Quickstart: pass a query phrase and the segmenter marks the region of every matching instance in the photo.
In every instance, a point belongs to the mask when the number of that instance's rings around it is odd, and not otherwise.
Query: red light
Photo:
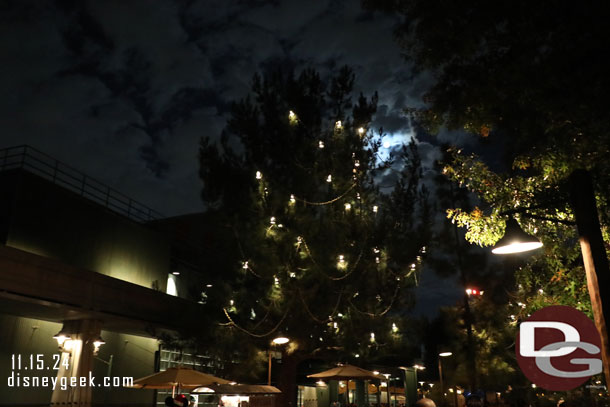
[[[478,290],[474,289],[472,291],[473,295],[478,295]]]

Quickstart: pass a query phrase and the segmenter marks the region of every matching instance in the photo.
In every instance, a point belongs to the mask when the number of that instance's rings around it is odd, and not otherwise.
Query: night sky
[[[22,144],[31,145],[105,183],[168,216],[202,211],[197,155],[198,142],[202,135],[219,135],[226,122],[230,102],[247,95],[254,72],[262,72],[278,64],[294,67],[296,72],[307,67],[314,67],[324,76],[342,65],[350,65],[356,73],[356,92],[379,93],[379,106],[375,127],[384,126],[386,152],[415,137],[425,165],[429,168],[440,155],[437,145],[444,141],[462,145],[473,142],[467,135],[445,132],[435,139],[415,134],[402,112],[406,106],[421,106],[421,96],[430,80],[427,74],[413,75],[391,35],[396,21],[387,16],[362,11],[359,0],[333,1],[147,1],[143,0],[85,1],[0,1],[0,90],[0,148]],[[451,281],[440,285],[432,273],[425,273],[418,295],[428,298],[417,306],[422,310],[433,304],[453,304],[462,291]]]

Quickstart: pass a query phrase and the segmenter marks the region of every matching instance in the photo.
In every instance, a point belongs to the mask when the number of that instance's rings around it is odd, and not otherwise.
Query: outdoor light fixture
[[[438,354],[440,355],[439,356],[443,357],[447,357],[452,355],[452,352],[442,352]]]
[[[273,339],[272,343],[276,345],[280,345],[288,343],[290,341],[288,338],[284,337],[278,337],[274,339]]]
[[[66,340],[70,340],[71,338],[69,334],[62,330],[61,331],[54,335],[53,338],[57,340],[58,344],[61,347],[63,345]]]
[[[425,370],[425,366],[417,364],[413,365],[413,369],[414,368],[417,370]]]
[[[497,254],[507,254],[523,252],[533,250],[543,246],[542,242],[535,237],[522,230],[517,221],[513,218],[509,218],[506,223],[505,234],[496,244],[492,250],[492,253]]]
[[[100,336],[98,336],[93,342],[93,344],[96,349],[100,347],[100,346],[105,344],[106,343],[102,337]]]

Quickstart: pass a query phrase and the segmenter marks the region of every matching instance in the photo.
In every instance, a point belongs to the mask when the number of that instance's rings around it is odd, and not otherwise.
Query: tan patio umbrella
[[[233,385],[229,384],[216,384],[214,385],[198,387],[190,392],[192,394],[212,394],[235,395],[251,395],[274,394],[278,394],[282,392],[279,389],[273,386],[265,385],[259,385],[237,384]]]
[[[175,396],[175,392],[176,388],[193,388],[203,386],[208,386],[216,384],[227,384],[231,383],[230,381],[197,371],[190,368],[175,367],[135,380],[131,388],[146,389],[172,389],[172,397]]]
[[[349,404],[349,380],[380,380],[383,378],[371,371],[360,368],[356,366],[346,364],[315,374],[309,375],[306,377],[312,378],[332,380],[347,380],[347,401]]]

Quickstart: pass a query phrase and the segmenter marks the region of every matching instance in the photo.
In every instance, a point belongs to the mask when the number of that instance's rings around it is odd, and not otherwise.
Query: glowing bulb
[[[248,269],[249,265],[248,267],[248,261],[244,261],[246,262],[243,262],[242,267],[244,269]]]
[[[356,166],[354,167],[359,167],[360,165],[360,164],[359,160],[356,160],[354,164]]]
[[[376,333],[372,332],[370,334],[370,340],[371,342],[375,342],[375,334]]]
[[[466,294],[469,295],[473,294],[472,293],[472,289],[468,288],[466,290]]]
[[[271,225],[275,225],[276,223],[276,218],[272,216],[270,219],[270,223]]]
[[[417,264],[413,263],[411,265],[411,270],[415,270],[416,269],[416,265]]]
[[[378,212],[378,206],[376,205],[374,206],[373,207],[373,212],[376,213]]]
[[[329,174],[327,177],[326,182],[331,183],[332,181],[332,175]]]
[[[275,286],[279,286],[279,279],[276,277],[274,277],[274,282]]]
[[[344,255],[340,255],[338,256],[339,262],[344,262]]]
[[[358,132],[361,136],[362,135],[365,133],[365,129],[363,127],[359,127],[361,128],[358,128]]]
[[[351,209],[351,205],[350,203],[346,203],[345,206],[345,210],[349,211]]]
[[[392,323],[392,332],[396,333],[397,331],[398,333],[398,328],[396,324],[394,323]]]
[[[323,141],[319,141],[319,148],[322,149],[326,146],[325,145]]]
[[[380,258],[378,257],[376,257],[375,260],[378,265],[380,262]]]
[[[296,201],[296,199],[294,195],[292,193],[290,196],[290,203],[294,204]]]
[[[256,179],[260,179],[258,180],[262,179],[262,173],[260,171],[256,171]]]
[[[341,129],[342,127],[342,123],[340,120],[336,122],[335,125],[336,129]]]

